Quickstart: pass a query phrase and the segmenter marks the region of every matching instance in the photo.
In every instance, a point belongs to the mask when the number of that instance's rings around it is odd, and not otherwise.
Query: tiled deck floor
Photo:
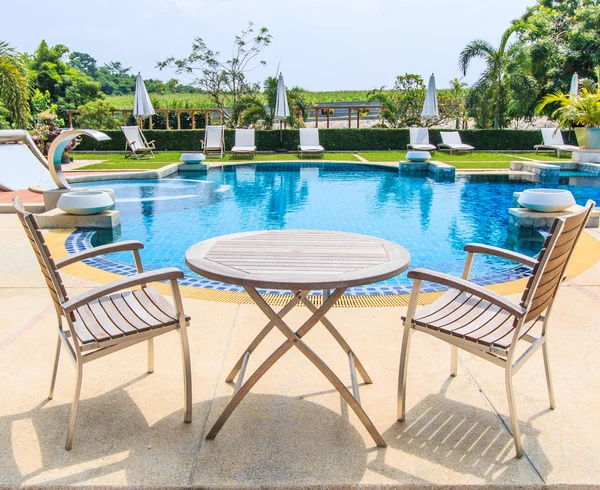
[[[502,371],[462,352],[458,378],[449,378],[449,347],[428,336],[416,334],[411,353],[407,422],[395,423],[395,395],[401,336],[400,308],[334,309],[330,316],[356,350],[376,383],[360,388],[363,404],[390,447],[378,450],[358,420],[319,373],[302,355],[292,350],[263,378],[234,414],[214,442],[203,438],[233,391],[223,380],[239,354],[266,321],[256,306],[185,300],[185,307],[193,319],[190,335],[193,366],[194,418],[192,425],[183,425],[181,366],[177,333],[172,333],[156,340],[156,373],[146,374],[145,346],[140,345],[86,365],[73,451],[63,450],[75,372],[66,357],[62,357],[54,400],[45,400],[56,337],[54,311],[34,258],[14,215],[0,217],[0,486],[130,485],[192,487],[301,487],[396,486],[403,487],[486,485],[509,487],[600,484],[600,410],[600,364],[598,360],[600,301],[600,265],[568,282],[561,291],[553,316],[550,347],[558,407],[549,411],[541,355],[530,361],[516,377],[517,398],[526,457],[516,460],[508,423]],[[349,383],[346,358],[322,328],[315,328],[305,339]],[[274,332],[251,361],[252,370],[283,338]],[[76,294],[94,285],[78,278],[67,277],[67,285]],[[308,312],[300,308],[289,317],[298,323]]]

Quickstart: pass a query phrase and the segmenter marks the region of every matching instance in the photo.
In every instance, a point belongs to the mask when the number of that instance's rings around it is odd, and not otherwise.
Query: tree
[[[97,62],[93,57],[86,53],[78,52],[73,52],[69,54],[69,64],[73,67],[80,70],[89,76],[95,79],[98,71]]]
[[[393,89],[388,91],[383,87],[371,91],[366,95],[369,102],[377,101],[381,103],[382,107],[379,113],[380,123],[381,126],[396,128],[413,126],[421,124],[421,113],[425,97],[425,86],[423,78],[419,75],[406,73],[405,75],[397,76]]]
[[[225,61],[220,61],[220,53],[212,50],[208,47],[202,38],[196,37],[192,45],[192,51],[186,58],[178,59],[172,57],[156,64],[161,69],[174,66],[177,74],[187,74],[194,77],[193,84],[203,89],[213,100],[217,108],[222,111],[230,125],[236,125],[235,110],[231,115],[226,113],[224,109],[235,107],[244,96],[254,96],[260,91],[260,85],[248,81],[248,73],[260,65],[266,65],[265,61],[257,61],[257,58],[263,49],[269,45],[272,37],[265,26],[255,32],[253,23],[249,22],[248,27],[235,37],[231,58]]]
[[[99,84],[83,72],[67,63],[64,59],[69,50],[66,46],[59,44],[50,48],[46,42],[42,41],[32,57],[30,67],[34,74],[33,78],[35,86],[43,93],[48,91],[53,102],[57,104],[60,111],[64,116],[66,109],[73,109],[87,102],[103,97]]]
[[[9,118],[16,127],[27,127],[29,122],[30,112],[29,102],[30,94],[30,74],[23,57],[16,52],[8,43],[0,40],[0,118],[5,121],[2,125],[6,126]]]
[[[523,32],[522,43],[530,49],[532,74],[536,79],[542,93],[557,92],[568,88],[572,74],[576,72],[582,77],[592,78],[596,67],[600,64],[600,36],[598,28],[600,24],[600,0],[539,0],[535,5],[527,9],[521,20],[535,26],[535,30]]]
[[[114,113],[117,109],[113,104],[103,100],[95,100],[82,105],[77,108],[78,112],[76,119],[79,127],[82,127],[96,129],[117,129],[120,125],[120,121],[114,117]]]
[[[278,78],[274,77],[268,77],[263,84],[264,89],[262,94],[243,96],[232,109],[234,119],[238,121],[241,126],[253,126],[272,130],[275,123],[275,110],[277,95]],[[294,128],[303,127],[303,120],[308,116],[309,106],[305,96],[305,90],[299,87],[294,87],[286,91],[290,115],[285,122],[288,126]],[[300,111],[301,119],[299,119],[295,109]]]
[[[476,110],[476,119],[479,115],[480,121],[493,116],[493,126],[495,130],[507,125],[507,111],[510,93],[511,73],[508,68],[513,52],[510,48],[509,42],[513,34],[534,29],[532,25],[522,22],[516,22],[504,32],[499,45],[495,47],[489,42],[479,39],[471,41],[462,51],[459,57],[459,68],[465,76],[472,59],[481,58],[486,61],[487,66],[480,78],[475,84],[469,100],[471,104],[480,105]]]

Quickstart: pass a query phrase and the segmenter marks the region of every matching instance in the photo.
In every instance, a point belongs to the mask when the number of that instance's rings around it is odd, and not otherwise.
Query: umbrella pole
[[[280,119],[279,123],[280,121],[280,143],[282,143],[282,122]]]

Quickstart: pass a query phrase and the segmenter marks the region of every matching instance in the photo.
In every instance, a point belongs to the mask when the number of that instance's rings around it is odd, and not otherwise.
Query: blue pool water
[[[264,163],[248,166],[227,167],[202,173],[185,174],[161,180],[118,181],[88,184],[84,187],[109,187],[115,190],[117,208],[121,213],[121,236],[109,237],[102,233],[87,234],[94,245],[113,239],[138,239],[146,244],[141,256],[147,269],[171,266],[179,267],[191,278],[197,277],[184,264],[185,251],[195,243],[217,235],[264,229],[321,229],[346,231],[381,237],[399,243],[411,252],[411,267],[427,267],[460,276],[465,256],[462,247],[469,242],[482,242],[533,255],[539,251],[544,237],[539,232],[520,237],[508,233],[507,225],[513,192],[537,186],[508,176],[458,175],[455,183],[437,182],[421,175],[409,176],[399,175],[397,170],[345,164],[303,162],[299,163]],[[600,178],[580,173],[561,176],[560,184],[546,187],[570,189],[580,205],[590,198],[600,202]],[[475,261],[472,275],[479,276],[481,283],[499,282],[516,278],[513,264],[497,259],[482,257]],[[404,275],[379,284],[394,292],[403,292],[409,283]],[[129,253],[110,256],[122,264],[134,264]],[[232,187],[229,191],[212,193],[207,180],[214,183],[216,188]]]

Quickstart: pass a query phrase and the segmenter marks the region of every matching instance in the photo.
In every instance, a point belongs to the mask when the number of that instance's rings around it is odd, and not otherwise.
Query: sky
[[[395,76],[409,72],[419,74],[426,79],[433,71],[439,88],[447,87],[450,80],[462,76],[458,68],[458,54],[470,40],[481,38],[497,45],[503,31],[536,0],[125,0],[104,0],[100,2],[65,0],[27,0],[20,2],[9,2],[2,7],[4,21],[0,21],[0,38],[20,51],[33,52],[43,38],[51,45],[62,43],[72,51],[88,52],[101,65],[109,61],[120,61],[134,73],[140,71],[145,78],[168,79],[176,75],[173,70],[157,70],[156,63],[169,57],[184,57],[189,54],[194,37],[201,36],[211,49],[222,52],[224,60],[230,54],[234,37],[252,20],[256,27],[266,26],[274,38],[259,57],[268,63],[252,71],[250,78],[257,82],[276,74],[278,64],[288,87],[297,86],[316,91],[367,89],[393,86]],[[463,81],[472,84],[485,66],[482,61],[475,61]]]

